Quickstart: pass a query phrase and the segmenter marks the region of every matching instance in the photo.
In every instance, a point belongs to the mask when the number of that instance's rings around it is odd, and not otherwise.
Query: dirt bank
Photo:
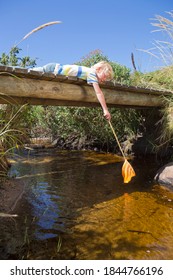
[[[22,196],[24,193],[24,183],[22,180],[18,179],[8,179],[0,178],[0,213],[2,216],[2,213],[9,214],[13,213]]]

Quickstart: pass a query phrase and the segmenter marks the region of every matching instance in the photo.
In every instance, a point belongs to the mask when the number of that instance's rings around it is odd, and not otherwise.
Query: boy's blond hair
[[[110,64],[106,61],[101,61],[97,63],[92,66],[92,69],[93,67],[96,71],[98,70],[105,74],[106,75],[106,79],[108,80],[112,80],[114,76],[114,73],[112,68]]]

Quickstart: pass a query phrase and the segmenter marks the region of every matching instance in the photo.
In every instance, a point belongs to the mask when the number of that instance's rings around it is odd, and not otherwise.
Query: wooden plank
[[[10,72],[9,73],[14,71],[14,67],[10,66],[8,66],[0,65],[0,72],[8,72],[6,73]]]
[[[66,106],[85,107],[100,107],[100,104],[98,103],[88,103],[80,101],[69,101],[65,100],[49,99],[42,99],[26,97],[19,97],[15,96],[11,97],[12,96],[6,96],[0,95],[0,104],[8,104],[21,105],[25,104],[34,105],[53,106]]]
[[[9,73],[11,73],[19,77],[23,76],[22,77],[35,79],[46,80],[63,81],[68,83],[81,84],[86,84],[86,81],[83,80],[75,77],[69,77],[61,75],[55,75],[52,73],[46,73],[35,71],[31,69],[30,70],[23,68],[8,66],[6,66],[0,65],[0,75],[3,71],[3,74],[9,75]],[[103,88],[117,89],[125,91],[134,92],[140,92],[156,94],[172,94],[172,92],[165,92],[158,90],[151,89],[132,86],[123,85],[119,83],[115,82],[104,82],[106,83],[99,85]]]
[[[32,104],[55,105],[86,106],[100,106],[92,86],[90,86],[83,80],[73,77],[68,77],[60,75],[55,75],[52,73],[45,73],[32,70],[28,71],[27,69],[4,66],[0,65],[0,95],[1,93],[0,101],[2,104],[6,102],[19,102],[20,104],[27,103]],[[163,105],[160,96],[172,94],[172,92],[164,92],[156,90],[123,85],[111,82],[107,82],[107,83],[100,85],[104,93],[107,104],[112,107],[118,106],[133,107],[162,107]]]
[[[75,77],[69,77],[61,75],[55,75],[52,73],[46,73],[35,71],[31,69],[28,70],[28,69],[11,66],[6,66],[0,65],[0,75],[3,71],[3,74],[9,75],[9,73],[13,73],[15,75],[19,77],[31,78],[35,79],[48,80],[63,81],[69,83],[82,84],[86,84],[86,81],[83,80]],[[147,88],[142,88],[140,87],[123,85],[119,83],[115,82],[106,82],[100,86],[103,88],[118,89],[125,91],[140,92],[150,93],[149,92],[157,94],[172,94],[172,92],[166,92],[158,90]]]
[[[86,84],[78,84],[63,82],[49,81],[37,79],[25,78],[17,78],[7,75],[9,76],[0,75],[0,93],[3,97],[6,96],[17,98],[17,97],[24,100],[32,100],[32,103],[35,98],[38,104],[45,104],[44,99],[51,100],[56,100],[56,104],[78,104],[82,104],[98,106],[98,101],[92,86]],[[163,105],[161,100],[158,96],[158,92],[140,92],[120,89],[115,88],[105,88],[104,86],[103,90],[107,104],[111,106],[115,106],[148,107],[160,107]],[[51,104],[54,101],[50,101]],[[77,82],[75,79],[75,83]]]

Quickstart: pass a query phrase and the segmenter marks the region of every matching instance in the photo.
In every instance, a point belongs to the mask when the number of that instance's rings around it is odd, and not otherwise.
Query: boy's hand
[[[110,121],[111,120],[111,116],[109,112],[110,111],[105,110],[104,112],[104,116],[106,119],[106,120]]]

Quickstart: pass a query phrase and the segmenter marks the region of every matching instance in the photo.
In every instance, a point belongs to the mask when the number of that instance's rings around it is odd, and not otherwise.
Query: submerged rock
[[[171,162],[167,164],[162,167],[158,170],[156,176],[155,174],[154,180],[161,185],[162,185],[166,186],[171,187],[173,188],[173,162]]]

